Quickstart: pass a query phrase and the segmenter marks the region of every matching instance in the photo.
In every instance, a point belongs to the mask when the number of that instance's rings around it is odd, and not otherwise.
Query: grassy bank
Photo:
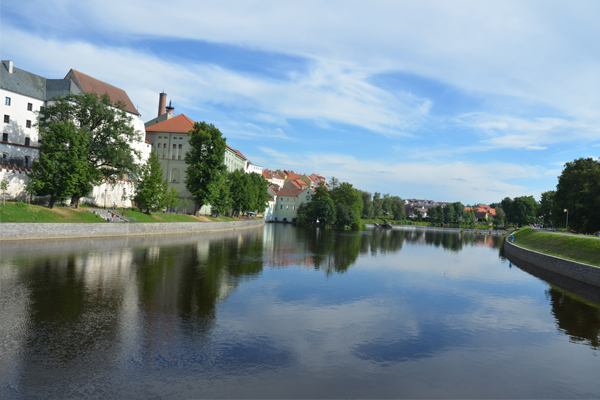
[[[67,222],[80,223],[108,223],[103,218],[90,212],[83,207],[78,209],[56,205],[52,210],[44,206],[34,205],[30,205],[20,202],[7,202],[4,207],[0,201],[0,222],[25,222],[48,223],[63,223]],[[163,213],[153,213],[149,215],[138,211],[132,211],[129,209],[124,212],[126,217],[134,218],[137,223],[146,222],[204,222],[235,221],[239,219],[228,217],[220,217],[216,218],[207,216],[202,216],[198,217],[190,215]],[[116,211],[122,214],[122,208]]]
[[[593,265],[600,266],[600,240],[591,237],[571,236],[562,235],[535,231],[527,227],[521,229],[514,234],[514,243],[519,246],[546,254]]]
[[[55,206],[52,210],[46,207],[35,205],[28,205],[24,203],[7,202],[4,207],[0,202],[0,222],[31,222],[44,223],[49,222],[58,223],[67,222],[90,223],[107,223],[99,216],[91,213],[83,209],[76,209],[69,207]]]

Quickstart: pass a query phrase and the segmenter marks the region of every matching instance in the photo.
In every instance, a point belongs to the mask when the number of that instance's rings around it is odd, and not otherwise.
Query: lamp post
[[[564,211],[566,214],[566,229],[568,233],[568,209],[565,208]]]
[[[106,207],[107,191],[107,186],[106,186],[105,187],[105,195],[104,208],[106,211]],[[106,183],[105,181],[105,186],[106,184]]]

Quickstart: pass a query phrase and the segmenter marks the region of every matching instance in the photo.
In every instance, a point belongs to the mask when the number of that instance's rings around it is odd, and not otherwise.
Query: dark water
[[[0,398],[485,398],[600,398],[600,305],[577,296],[516,267],[504,258],[501,238],[454,234],[393,231],[341,232],[300,229],[282,225],[268,225],[263,229],[208,235],[137,239],[63,241],[0,244]]]

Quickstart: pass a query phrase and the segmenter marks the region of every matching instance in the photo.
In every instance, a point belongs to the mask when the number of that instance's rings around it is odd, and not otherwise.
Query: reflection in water
[[[0,398],[47,397],[381,397],[545,397],[549,394],[578,396],[564,383],[574,376],[560,377],[544,368],[537,376],[541,386],[531,386],[526,378],[513,378],[513,388],[496,387],[478,373],[484,368],[494,368],[489,359],[521,361],[530,375],[537,357],[525,356],[550,340],[544,334],[553,323],[573,341],[597,350],[600,327],[600,308],[553,286],[545,292],[546,303],[538,304],[528,297],[548,287],[529,275],[515,275],[520,269],[486,268],[502,262],[503,238],[428,231],[378,230],[357,232],[297,228],[272,224],[260,229],[215,234],[121,239],[15,243],[0,243],[0,311]],[[599,387],[579,382],[584,397]],[[589,361],[580,353],[577,364],[591,371]],[[447,365],[461,366],[466,374],[458,376],[452,368],[444,374]],[[565,351],[552,341],[552,351]],[[457,275],[445,274],[452,267]],[[573,374],[586,375],[573,367]]]
[[[564,331],[570,338],[574,342],[583,343],[598,349],[600,336],[600,306],[591,303],[587,303],[565,291],[555,287],[552,287],[545,292],[552,306],[552,312],[556,319],[558,328]]]

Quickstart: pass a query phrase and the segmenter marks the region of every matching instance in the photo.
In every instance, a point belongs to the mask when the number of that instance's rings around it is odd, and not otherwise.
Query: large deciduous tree
[[[49,206],[51,210],[57,201],[65,201],[83,188],[89,192],[92,188],[90,181],[95,181],[98,171],[93,168],[88,159],[88,146],[89,136],[81,133],[72,121],[59,121],[48,123],[44,128],[44,135],[40,147],[40,159],[33,164],[34,173],[30,175],[30,186],[37,195],[44,196],[50,196]]]
[[[337,214],[336,215],[337,224],[341,226],[350,226],[354,229],[358,229],[363,207],[362,197],[358,191],[353,188],[352,184],[346,182],[342,182],[329,192],[332,199],[336,207]]]
[[[600,231],[600,161],[590,158],[580,158],[571,162],[567,162],[564,169],[559,177],[555,197],[556,209],[561,212],[565,209],[568,209],[569,227],[583,232],[590,233]],[[558,218],[554,219],[558,222]]]
[[[190,149],[185,156],[185,162],[188,166],[185,181],[186,187],[190,193],[195,203],[195,213],[197,214],[203,206],[212,202],[215,197],[219,194],[219,186],[223,181],[223,176],[226,172],[226,167],[223,162],[226,148],[226,140],[218,129],[213,124],[201,123],[196,122],[192,130],[188,133]]]
[[[70,189],[69,197],[72,197],[72,204],[78,205],[78,199],[89,194],[93,185],[97,185],[104,180],[111,182],[135,174],[140,153],[131,146],[132,141],[140,140],[142,133],[136,132],[131,123],[131,118],[126,111],[123,103],[112,103],[110,97],[106,94],[99,96],[95,93],[86,93],[76,95],[72,94],[64,97],[52,99],[47,106],[42,108],[38,115],[38,127],[42,143],[46,140],[47,135],[51,134],[53,124],[73,122],[73,126],[67,129],[74,130],[73,134],[83,137],[77,141],[84,144],[86,149],[85,158],[88,167],[76,186]],[[40,147],[41,154],[45,151]]]

